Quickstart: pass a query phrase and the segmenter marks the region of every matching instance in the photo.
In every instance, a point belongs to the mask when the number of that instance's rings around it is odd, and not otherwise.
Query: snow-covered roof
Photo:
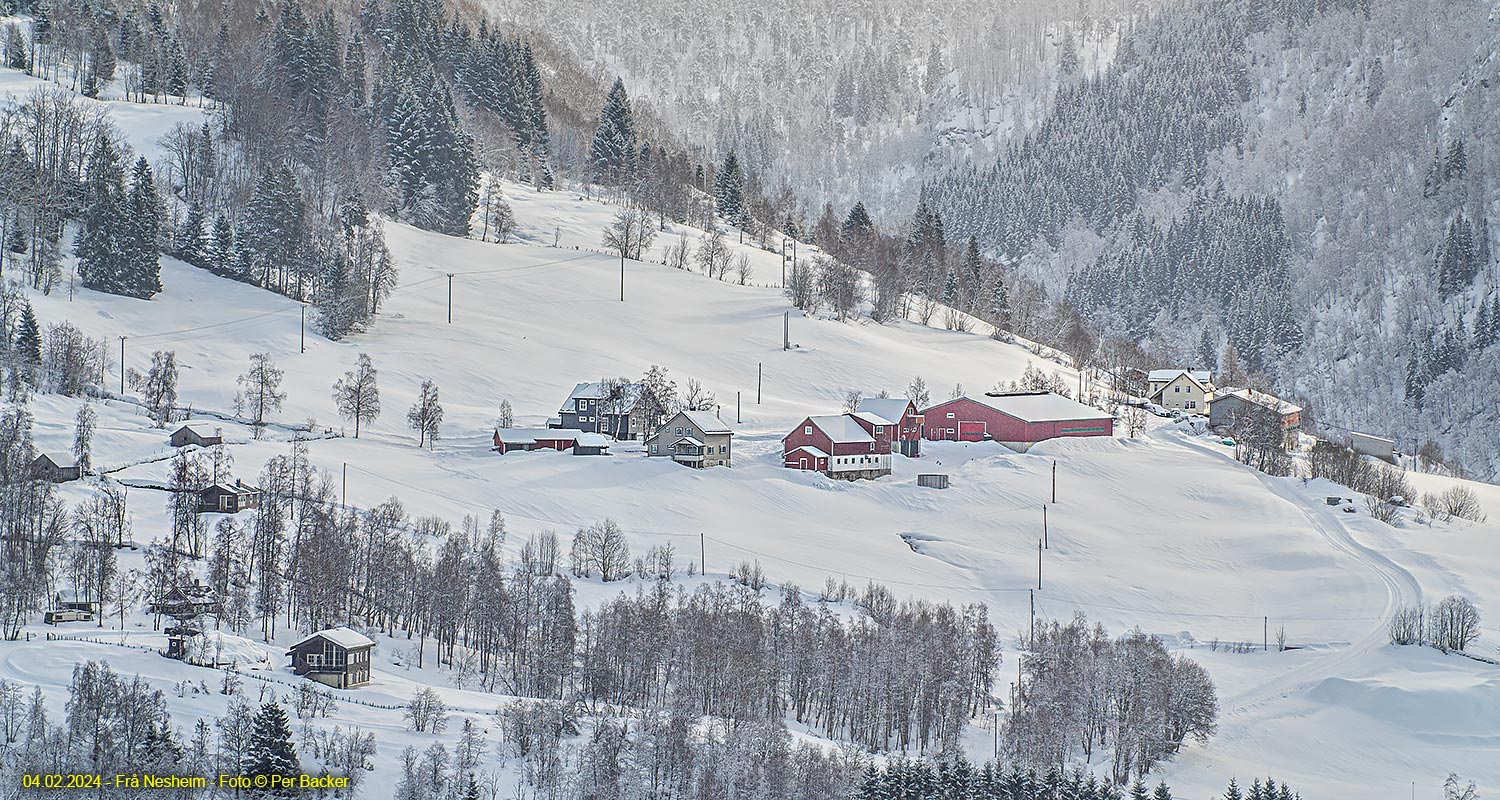
[[[189,422],[180,426],[173,434],[186,430],[190,431],[195,435],[201,438],[211,438],[220,436],[217,426],[210,427],[208,423],[200,422]]]
[[[1186,373],[1192,379],[1200,384],[1208,384],[1211,380],[1211,372],[1207,370],[1161,369],[1148,371],[1148,382],[1155,383],[1161,382],[1165,383],[1173,381],[1180,375]]]
[[[837,415],[815,416],[809,418],[812,424],[829,437],[833,443],[874,442],[873,437],[848,414]]]
[[[233,484],[222,482],[214,483],[204,489],[205,492],[215,491],[222,494],[227,494],[240,495],[250,493],[255,493],[260,491],[257,487],[237,481]]]
[[[608,447],[612,440],[609,436],[600,433],[584,432],[579,432],[576,437],[576,444],[587,447]]]
[[[1048,422],[1111,419],[1113,415],[1051,392],[990,395],[975,400],[998,411],[1027,422]]]
[[[705,442],[695,437],[689,436],[685,436],[673,442],[673,447],[685,443],[695,447],[701,447],[705,446]]]
[[[1219,391],[1216,396],[1220,399],[1232,396],[1284,415],[1302,411],[1301,407],[1265,392],[1246,388],[1236,388]]]
[[[507,444],[533,444],[541,440],[550,441],[578,441],[584,432],[573,429],[531,428],[501,428],[495,431],[500,441]]]
[[[706,434],[724,434],[733,432],[717,416],[710,412],[702,410],[685,410],[680,412],[695,426]]]
[[[856,411],[852,416],[865,421],[873,425],[881,426],[897,424],[890,419],[880,415],[867,411]]]
[[[77,466],[77,462],[73,455],[68,453],[56,452],[45,452],[40,454],[39,458],[44,458],[50,461],[55,467],[62,468],[71,468]]]
[[[805,452],[817,457],[824,458],[829,458],[828,454],[820,449],[809,445],[804,445],[787,452],[787,455],[799,452]]]
[[[327,629],[316,632],[296,642],[293,646],[298,646],[316,638],[323,638],[347,649],[374,646],[375,642],[360,632],[346,626]]]
[[[857,408],[857,412],[871,413],[886,420],[890,420],[894,424],[898,423],[904,415],[911,401],[906,398],[866,398],[861,400]]]
[[[566,413],[574,411],[574,400],[581,399],[608,400],[608,388],[605,382],[587,382],[577,384],[565,401],[560,411]],[[618,401],[618,412],[623,413],[632,410],[639,401],[644,391],[644,383],[629,383],[625,384],[612,384],[622,393]]]

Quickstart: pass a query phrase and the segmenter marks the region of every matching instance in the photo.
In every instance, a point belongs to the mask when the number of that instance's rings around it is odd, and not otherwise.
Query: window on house
[[[1180,393],[1183,387],[1179,386],[1174,386],[1174,393]]]
[[[947,412],[946,417],[951,419],[955,417],[955,414],[952,412]]]
[[[812,426],[804,426],[804,435],[811,435],[812,431]]]
[[[654,453],[658,452],[658,445],[656,444],[652,444],[651,447],[651,452]]]

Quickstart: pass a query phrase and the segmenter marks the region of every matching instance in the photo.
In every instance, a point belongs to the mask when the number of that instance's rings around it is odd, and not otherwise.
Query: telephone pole
[[[1042,571],[1043,565],[1043,543],[1040,539],[1038,542],[1038,583],[1037,590],[1041,590],[1043,583],[1042,584],[1043,575]]]
[[[347,510],[347,462],[343,462],[342,469],[342,498],[341,503],[344,509]]]
[[[454,273],[446,273],[448,281],[448,285],[447,320],[448,324],[452,324],[452,284]]]
[[[1048,540],[1047,506],[1044,503],[1043,510],[1044,533],[1043,540],[1044,549],[1050,549],[1050,544]]]
[[[706,575],[706,554],[705,535],[700,531],[700,574]]]
[[[305,304],[299,306],[299,326],[300,352],[305,354]]]
[[[762,362],[757,362],[757,394],[756,403],[757,405],[761,404],[762,372]]]
[[[120,397],[123,398],[125,391],[125,374],[126,370],[125,363],[125,348],[126,336],[120,336]]]
[[[790,347],[789,338],[789,322],[790,312],[786,311],[784,314],[784,351],[789,351]]]
[[[625,258],[623,247],[621,251],[620,268],[620,290],[619,299],[622,303],[624,300],[625,278]]]
[[[1054,459],[1052,463],[1052,497],[1051,502],[1055,504],[1057,495],[1057,463]]]
[[[741,424],[741,391],[736,391],[736,420],[737,424]]]

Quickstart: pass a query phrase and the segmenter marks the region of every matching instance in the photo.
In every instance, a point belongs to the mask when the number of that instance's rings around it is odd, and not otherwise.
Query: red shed
[[[563,451],[574,449],[578,443],[579,437],[585,435],[582,431],[570,429],[534,429],[506,428],[496,430],[494,434],[494,449],[502,454],[518,451],[531,451],[541,449]]]
[[[938,404],[924,411],[926,439],[936,441],[977,441],[991,439],[1017,450],[1024,451],[1037,442],[1053,438],[1077,436],[1112,436],[1114,418],[1109,414],[1050,392],[1029,392],[987,395],[983,398],[962,397]]]
[[[834,477],[851,479],[879,477],[890,474],[890,438],[885,436],[878,440],[852,414],[807,417],[784,438],[784,467],[800,469],[816,469]]]

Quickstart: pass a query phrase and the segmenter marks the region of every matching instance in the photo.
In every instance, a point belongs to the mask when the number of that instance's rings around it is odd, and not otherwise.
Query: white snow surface
[[[341,431],[330,386],[364,351],[378,368],[384,415],[353,435],[311,440],[308,456],[335,481],[347,465],[347,502],[363,509],[398,495],[412,515],[505,512],[513,548],[532,533],[616,519],[635,550],[672,541],[684,553],[704,534],[710,580],[746,560],[760,560],[770,582],[792,581],[814,592],[829,577],[939,600],[986,603],[1005,638],[1004,670],[1013,669],[1032,594],[1039,614],[1064,618],[1081,611],[1117,633],[1136,625],[1201,659],[1218,683],[1223,710],[1218,737],[1187,749],[1159,770],[1178,796],[1198,800],[1220,793],[1228,776],[1276,775],[1310,799],[1398,795],[1436,798],[1450,769],[1490,787],[1500,783],[1500,667],[1456,656],[1386,645],[1384,620],[1398,606],[1463,592],[1495,619],[1500,607],[1500,487],[1474,484],[1491,522],[1423,525],[1407,510],[1398,528],[1322,505],[1323,496],[1350,492],[1324,482],[1265,477],[1232,461],[1230,449],[1164,421],[1140,438],[1080,438],[1049,441],[1017,455],[994,443],[925,443],[921,460],[893,457],[891,477],[851,483],[781,467],[781,436],[806,416],[835,413],[849,391],[898,393],[919,373],[940,397],[955,383],[977,389],[1018,378],[1034,354],[976,333],[792,315],[792,349],[782,349],[784,300],[776,287],[735,285],[653,263],[626,262],[626,302],[618,301],[619,260],[593,249],[614,208],[567,192],[543,193],[507,186],[526,245],[459,240],[390,223],[386,233],[403,272],[400,286],[371,330],[336,343],[307,331],[305,354],[299,348],[298,303],[164,258],[162,294],[148,302],[85,292],[30,296],[44,324],[66,319],[113,344],[126,335],[126,366],[144,369],[156,348],[178,353],[181,401],[224,428],[237,476],[253,482],[267,458],[287,452],[291,427],[310,423],[317,436]],[[652,363],[667,367],[679,386],[694,377],[718,397],[720,417],[737,433],[734,468],[688,469],[623,442],[606,458],[577,458],[549,451],[504,458],[490,450],[498,405],[509,399],[520,425],[540,426],[579,382],[642,374]],[[389,796],[401,748],[432,739],[406,730],[398,707],[422,684],[435,684],[448,704],[493,730],[497,696],[453,688],[447,673],[417,668],[409,642],[380,636],[371,686],[349,693],[328,721],[375,732],[381,750],[365,796]],[[119,633],[108,619],[72,630],[149,649],[76,641],[0,642],[0,676],[44,687],[60,714],[72,664],[98,657],[167,689],[182,679],[215,687],[222,673],[160,658],[161,639],[134,619]],[[100,402],[94,461],[135,486],[165,483],[172,448],[134,404]],[[262,440],[231,418],[236,379],[254,352],[268,352],[286,373],[287,404]],[[446,413],[435,449],[419,449],[402,416],[428,377],[438,384]],[[39,450],[67,450],[77,401],[43,394],[32,401]],[[295,683],[283,655],[291,633],[261,647],[273,669],[247,671],[247,681],[285,694]],[[164,500],[148,489],[131,489],[138,540],[165,528]],[[177,726],[224,712],[222,695],[169,693]],[[1206,647],[1211,640],[1256,642],[1283,626],[1296,650],[1232,654]],[[578,581],[579,604],[590,605],[634,586]],[[755,259],[755,281],[775,283],[780,256],[736,244]],[[1055,464],[1058,501],[1049,507],[1040,592],[1037,550]],[[949,473],[953,488],[939,493],[915,486],[917,472]],[[1500,630],[1488,621],[1477,653],[1495,656]],[[977,727],[968,739],[973,757],[988,756],[989,734]],[[92,479],[63,486],[70,503],[97,489]],[[1453,479],[1413,476],[1422,491],[1441,491]],[[653,254],[678,236],[701,233],[678,228],[658,238]],[[447,324],[448,273],[453,273],[453,323]],[[902,538],[922,536],[918,554]]]

